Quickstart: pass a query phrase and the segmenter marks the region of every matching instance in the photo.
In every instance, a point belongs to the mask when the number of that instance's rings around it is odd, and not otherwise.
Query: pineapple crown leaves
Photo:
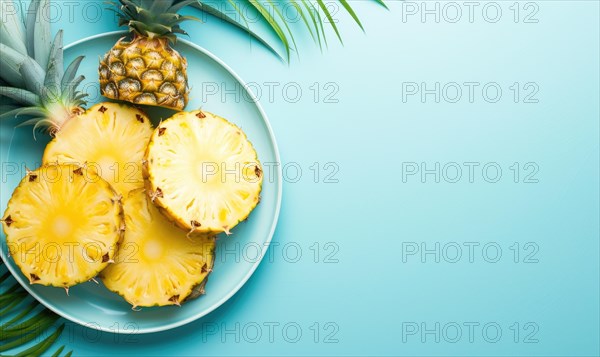
[[[253,18],[258,18],[277,39],[285,50],[286,58],[289,62],[292,50],[298,53],[298,48],[294,35],[295,30],[286,16],[287,10],[291,7],[298,13],[302,23],[308,31],[311,37],[321,50],[328,45],[326,30],[327,24],[331,27],[339,41],[343,44],[342,38],[329,4],[323,0],[222,0],[217,7],[214,1],[196,0],[120,0],[107,2],[119,10],[111,9],[119,15],[119,26],[129,26],[132,31],[151,38],[156,37],[167,37],[171,42],[176,42],[176,34],[188,35],[179,25],[182,21],[199,19],[189,16],[180,16],[176,12],[189,5],[196,8],[207,14],[214,16],[243,31],[256,40],[279,58],[284,60],[279,51],[259,34],[251,29],[249,25],[247,9],[254,12]],[[364,32],[364,27],[348,0],[338,0],[337,2],[350,16]],[[370,0],[387,9],[384,0]],[[239,19],[231,17],[231,10],[238,14]]]
[[[40,356],[52,346],[61,334],[65,326],[64,324],[54,328],[59,317],[50,311],[42,307],[40,303],[28,296],[27,292],[10,276],[10,272],[4,267],[4,262],[0,260],[0,301],[2,306],[0,314],[4,319],[0,325],[0,353],[22,350],[12,356]],[[61,356],[66,346],[61,346],[54,352],[53,356]],[[40,342],[28,348],[23,346],[35,340]],[[73,352],[68,352],[63,357],[70,357]]]
[[[128,26],[131,31],[146,37],[152,38],[161,37],[167,38],[172,42],[176,42],[176,34],[188,35],[180,26],[180,22],[191,20],[199,21],[200,20],[192,16],[183,16],[178,14],[178,11],[191,4],[197,2],[197,0],[159,0],[155,1],[139,0],[119,0],[107,2],[118,9],[111,8],[110,10],[115,11],[119,19],[119,26]]]
[[[5,11],[9,5],[17,6],[13,1],[2,0],[2,18],[8,21],[2,23],[0,31],[0,118],[25,116],[32,117],[19,125],[34,125],[34,131],[39,128],[47,128],[52,135],[73,115],[81,111],[81,107],[86,104],[84,100],[86,94],[77,89],[85,77],[76,75],[83,57],[76,58],[65,70],[63,66],[63,31],[59,30],[52,41],[50,37],[50,29],[49,16],[46,12],[50,9],[49,0],[31,0],[26,17],[21,18],[17,11]]]

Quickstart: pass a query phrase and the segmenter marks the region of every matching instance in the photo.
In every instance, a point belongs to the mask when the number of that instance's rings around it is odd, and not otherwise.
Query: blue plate
[[[88,282],[71,288],[68,297],[63,289],[30,284],[7,254],[6,240],[4,234],[0,240],[2,257],[13,275],[27,291],[48,308],[69,320],[91,328],[118,333],[152,333],[178,327],[202,317],[220,306],[236,293],[251,276],[265,254],[274,232],[279,212],[282,192],[282,177],[278,150],[273,133],[265,113],[245,84],[229,67],[208,51],[190,42],[180,39],[175,47],[188,61],[188,76],[192,90],[187,110],[202,108],[226,118],[242,128],[252,142],[265,169],[261,202],[246,221],[234,228],[232,236],[218,239],[215,265],[206,287],[206,295],[188,302],[179,307],[164,307],[144,308],[140,311],[135,311],[119,296],[109,291],[101,283]],[[0,158],[2,166],[1,203],[4,210],[13,190],[25,173],[25,167],[32,168],[39,166],[48,138],[38,135],[37,141],[33,140],[31,127],[15,128],[16,121],[4,120],[0,125]],[[125,32],[112,32],[88,38],[65,47],[65,63],[70,63],[76,56],[86,55],[79,72],[87,77],[81,86],[90,95],[88,106],[106,100],[100,96],[97,80],[98,58],[108,51],[120,37],[125,36]],[[170,112],[160,109],[147,107],[147,112],[155,120],[168,117]]]

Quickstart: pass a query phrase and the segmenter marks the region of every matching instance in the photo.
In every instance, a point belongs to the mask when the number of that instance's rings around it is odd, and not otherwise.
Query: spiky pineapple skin
[[[128,41],[122,38],[105,55],[100,61],[99,72],[101,94],[108,98],[126,101],[137,104],[165,107],[181,111],[188,103],[189,91],[187,73],[187,60],[170,46],[167,38],[149,38],[135,35],[133,41]]]
[[[211,235],[187,234],[168,221],[149,200],[142,188],[131,192],[123,201],[127,229],[115,259],[115,263],[106,268],[100,275],[105,286],[110,290],[119,294],[134,307],[142,307],[179,305],[187,300],[204,294],[204,288],[214,265],[215,257],[215,237]]]
[[[199,110],[191,112],[181,112],[164,121],[155,130],[147,147],[142,167],[142,171],[145,182],[146,192],[162,214],[183,230],[203,234],[217,234],[225,232],[230,235],[230,230],[242,221],[246,220],[260,201],[263,180],[262,169],[255,150],[244,132],[237,126],[223,118],[208,112]],[[212,223],[208,224],[201,219],[187,216],[182,211],[181,207],[175,207],[165,198],[168,193],[164,191],[159,182],[158,174],[161,152],[158,143],[172,133],[173,129],[180,130],[183,135],[191,132],[186,122],[190,117],[192,121],[208,121],[213,120],[227,127],[247,145],[249,150],[253,153],[246,164],[250,163],[252,170],[257,175],[249,178],[256,180],[256,190],[250,193],[250,199],[244,211],[226,225],[220,225]],[[191,147],[187,149],[199,155],[201,154]],[[193,198],[202,201],[204,197],[194,197]],[[247,179],[242,173],[242,180]],[[190,171],[195,169],[190,165]],[[173,177],[180,176],[175,173]]]
[[[146,146],[153,131],[153,127],[147,115],[140,109],[125,103],[102,102],[93,106],[82,114],[69,120],[46,147],[43,157],[43,164],[54,163],[77,164],[94,170],[124,196],[130,191],[144,186],[141,166]]]
[[[27,173],[13,193],[2,219],[2,224],[10,256],[32,284],[47,285],[66,288],[92,279],[113,260],[124,232],[124,214],[120,196],[111,185],[92,171],[76,165],[63,165],[49,164]],[[95,200],[88,201],[90,194]]]

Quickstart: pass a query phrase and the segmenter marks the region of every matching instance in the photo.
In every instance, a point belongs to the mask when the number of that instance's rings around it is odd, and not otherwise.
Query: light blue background
[[[329,32],[329,49],[322,54],[305,38],[298,38],[301,54],[289,66],[279,63],[271,54],[228,26],[208,17],[205,24],[186,23],[191,39],[220,57],[248,82],[259,83],[263,93],[261,101],[274,129],[284,165],[300,165],[303,174],[296,183],[294,168],[288,171],[280,219],[270,254],[243,289],[221,308],[199,321],[169,332],[138,336],[104,334],[70,324],[61,340],[81,355],[195,356],[200,355],[380,355],[599,356],[599,6],[597,1],[538,1],[537,23],[523,23],[525,1],[520,3],[521,21],[513,22],[512,2],[498,2],[503,16],[494,24],[481,17],[482,2],[476,10],[472,24],[465,13],[458,23],[407,15],[407,4],[389,0],[390,12],[364,0],[352,2],[367,31],[364,35],[342,11],[335,16],[345,41],[342,48]],[[429,88],[451,82],[480,82],[472,104],[464,94],[459,103],[435,102],[433,96],[402,98],[403,82],[427,83]],[[96,22],[83,19],[81,2],[73,8],[74,18],[65,15],[53,28],[64,27],[66,43],[116,28],[113,16],[105,14]],[[416,175],[403,178],[403,163],[427,163],[428,169],[456,161],[464,170],[458,183]],[[523,103],[524,89],[517,104],[513,101],[512,83],[536,82],[538,103]],[[496,82],[504,90],[498,103],[487,103],[481,95],[481,87],[488,82]],[[490,161],[503,169],[498,183],[487,183],[480,169]],[[423,244],[430,250],[440,243],[440,263],[431,255],[406,255],[406,248]],[[294,104],[281,90],[287,82],[302,88],[302,97]],[[408,325],[433,329],[440,325],[439,343],[433,334],[405,334]],[[537,164],[536,183],[524,183],[525,163]],[[326,162],[339,166],[336,183],[325,183]],[[325,103],[325,83],[337,85],[336,103]],[[490,242],[503,250],[498,262],[487,262],[495,256],[493,248],[482,254],[482,247]],[[477,162],[473,184],[469,180],[464,162]],[[502,334],[494,344],[495,329],[482,334],[483,325],[499,326]],[[453,241],[464,249],[458,263],[449,262],[454,256]],[[464,241],[478,243],[471,263]],[[303,336],[294,344],[295,328],[282,329],[290,323],[301,328]],[[511,165],[517,161],[522,169],[516,184]],[[267,82],[280,83],[269,101]],[[321,168],[317,184],[311,166],[316,161]],[[314,103],[313,83],[321,85],[321,94]],[[303,252],[298,262],[292,262],[295,255],[290,243]],[[476,323],[472,342],[465,323]],[[462,336],[452,344],[457,326],[461,326]],[[511,247],[519,242],[518,264]],[[270,340],[269,323],[278,323]],[[533,262],[524,262],[537,246]],[[239,323],[240,333],[226,333]],[[315,242],[319,242],[319,258],[315,259]],[[254,344],[258,324],[262,335]],[[515,343],[515,321],[520,333]],[[87,19],[96,19],[92,8]],[[316,321],[319,333],[315,342]]]

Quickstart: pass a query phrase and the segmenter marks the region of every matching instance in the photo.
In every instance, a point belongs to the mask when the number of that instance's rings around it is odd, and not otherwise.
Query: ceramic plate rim
[[[274,216],[268,236],[262,249],[260,258],[254,263],[248,272],[235,287],[228,292],[225,296],[207,308],[197,313],[175,322],[160,326],[154,327],[140,327],[136,332],[111,329],[95,324],[91,325],[67,313],[63,312],[60,308],[45,300],[45,298],[30,288],[29,284],[25,283],[11,264],[5,264],[13,276],[26,291],[44,306],[58,315],[68,320],[76,323],[82,326],[111,333],[144,334],[159,332],[176,328],[185,325],[205,316],[215,310],[227,301],[240,290],[243,285],[249,280],[265,256],[273,237],[278,222],[282,199],[282,177],[283,177],[281,165],[277,165],[276,175],[280,178],[277,183],[277,196]],[[179,41],[207,56],[221,66],[237,81],[243,85],[244,89],[250,96],[250,98],[257,98],[250,90],[246,83],[236,72],[213,53],[198,45],[185,39],[178,38]],[[257,107],[265,125],[273,147],[276,162],[281,162],[278,146],[268,117],[258,100],[252,100]],[[126,31],[111,31],[87,37],[76,41],[64,46],[64,51],[83,43],[101,38],[113,36],[121,34],[125,36],[129,33]],[[8,258],[4,251],[0,250],[0,254],[5,261]]]

